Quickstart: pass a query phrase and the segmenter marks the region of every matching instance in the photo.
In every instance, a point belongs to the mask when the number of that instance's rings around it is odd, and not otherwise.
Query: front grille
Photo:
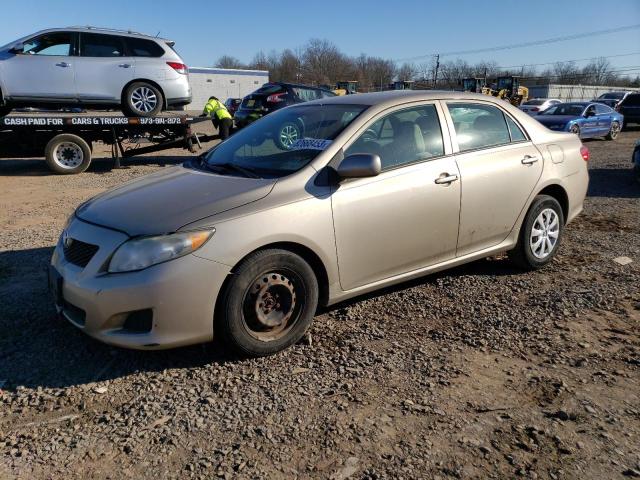
[[[63,242],[63,250],[65,259],[69,262],[77,266],[84,268],[97,252],[99,248],[98,246],[83,242],[79,240],[68,238]]]

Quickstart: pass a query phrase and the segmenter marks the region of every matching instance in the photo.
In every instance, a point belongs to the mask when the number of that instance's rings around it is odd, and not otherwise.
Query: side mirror
[[[20,54],[24,53],[24,45],[23,43],[19,43],[10,48],[9,52],[13,54]]]
[[[356,178],[373,177],[379,175],[381,171],[381,160],[379,156],[374,154],[358,153],[345,157],[339,165],[337,169],[337,173],[340,179],[349,178]]]

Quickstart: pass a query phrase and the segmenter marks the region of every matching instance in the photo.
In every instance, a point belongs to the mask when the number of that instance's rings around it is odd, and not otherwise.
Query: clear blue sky
[[[456,51],[531,41],[640,23],[640,0],[618,0],[611,2],[592,0],[563,1],[559,0],[480,2],[471,0],[437,1],[416,0],[377,2],[356,0],[315,2],[280,0],[276,2],[247,0],[223,1],[201,0],[170,1],[162,0],[2,0],[0,45],[43,28],[76,25],[90,25],[129,29],[174,39],[178,50],[190,66],[211,66],[222,54],[229,54],[247,63],[257,51],[301,47],[311,38],[329,39],[348,55],[368,54],[396,59],[436,52]],[[640,51],[640,29],[540,46],[461,56],[467,61],[492,60],[503,66],[537,63],[636,52]],[[640,54],[610,59],[615,66],[640,66]]]

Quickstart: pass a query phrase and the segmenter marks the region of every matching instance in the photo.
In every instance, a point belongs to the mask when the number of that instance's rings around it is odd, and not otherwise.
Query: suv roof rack
[[[91,30],[103,31],[132,34],[144,36],[149,36],[136,31],[120,29],[107,28],[103,27],[99,27],[87,25],[83,25],[79,26],[71,26],[66,28],[76,28],[81,29],[79,28]]]

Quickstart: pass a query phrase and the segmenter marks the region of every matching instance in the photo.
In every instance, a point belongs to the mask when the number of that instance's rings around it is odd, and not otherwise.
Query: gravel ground
[[[110,171],[108,160],[99,161],[85,174],[66,177],[49,175],[40,160],[0,160],[0,478],[384,478],[569,478],[592,479],[640,477],[640,186],[632,182],[629,160],[639,129],[623,133],[616,142],[589,141],[591,185],[584,213],[568,228],[559,254],[551,265],[535,274],[515,271],[501,255],[346,303],[319,314],[306,340],[283,354],[256,360],[236,359],[218,344],[160,352],[137,352],[111,348],[92,340],[56,317],[47,291],[45,268],[66,216],[83,200],[110,187],[182,160],[180,151],[137,159],[130,169]],[[623,255],[633,260],[625,266],[613,261]]]

